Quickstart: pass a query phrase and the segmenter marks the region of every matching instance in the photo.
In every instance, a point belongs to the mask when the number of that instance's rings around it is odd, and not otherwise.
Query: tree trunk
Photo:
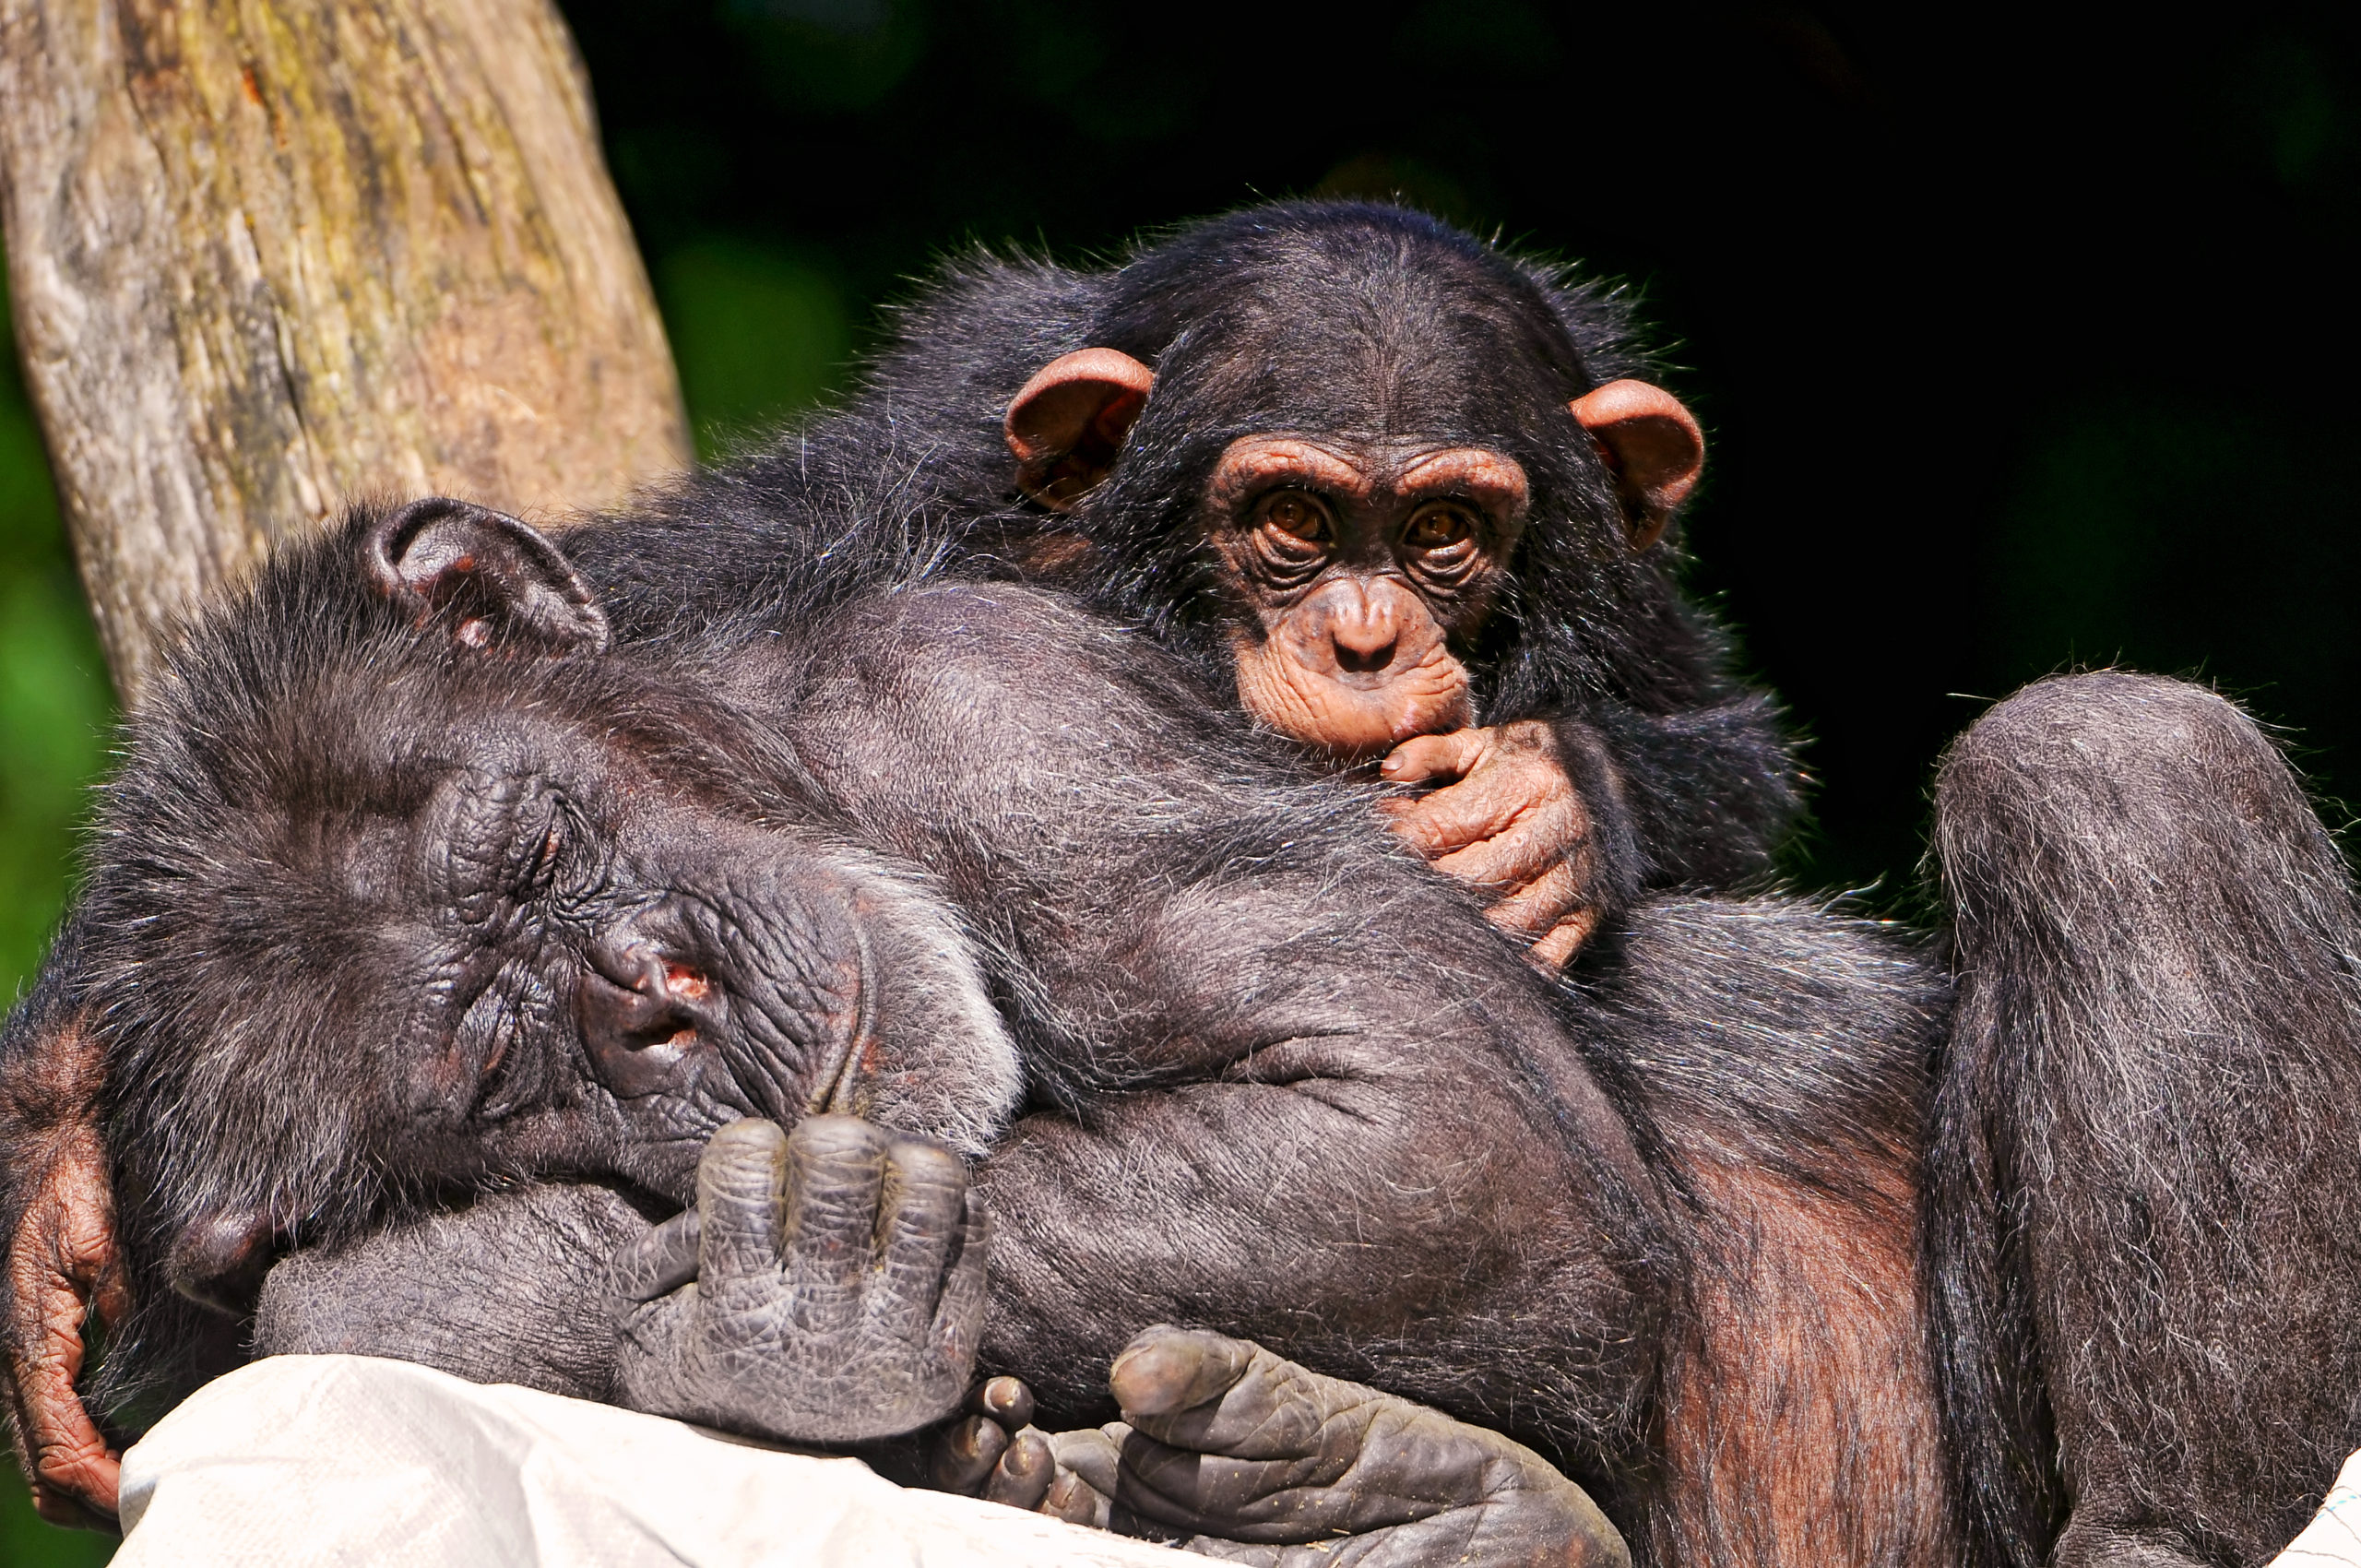
[[[644,270],[599,155],[586,80],[562,21],[545,0],[0,0],[0,199],[18,343],[85,583],[119,690],[133,701],[153,663],[157,633],[254,563],[275,539],[328,520],[350,497],[448,492],[516,511],[599,506],[690,460],[674,374]]]

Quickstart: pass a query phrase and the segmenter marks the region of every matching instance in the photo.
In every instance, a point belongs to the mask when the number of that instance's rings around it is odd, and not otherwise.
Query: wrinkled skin
[[[718,1132],[700,1161],[697,1206],[628,1249],[617,1265],[620,1401],[639,1409],[790,1442],[839,1443],[901,1435],[951,1415],[969,1387],[984,1306],[987,1219],[968,1200],[966,1168],[945,1150],[912,1140],[896,1140],[854,1118],[824,1115],[799,1123],[790,1135],[768,1122],[741,1121]]]
[[[1401,851],[1359,789],[1305,780],[1299,753],[1213,720],[1185,663],[1053,596],[925,565],[900,531],[765,535],[636,516],[569,532],[566,555],[513,519],[431,502],[354,518],[342,535],[288,552],[183,648],[108,797],[84,912],[99,932],[60,988],[106,1018],[106,1133],[134,1313],[90,1396],[104,1409],[146,1378],[164,1396],[235,1358],[219,1313],[278,1252],[336,1246],[526,1174],[590,1180],[660,1207],[694,1198],[696,1152],[725,1123],[840,1111],[984,1156],[972,1177],[997,1230],[979,1372],[1022,1375],[1051,1425],[1106,1419],[1106,1367],[1143,1323],[1183,1321],[1264,1344],[1293,1362],[1504,1429],[1579,1479],[1651,1562],[1887,1561],[1939,1552],[1946,1515],[1910,1258],[1915,1099],[1942,982],[1880,933],[1779,900],[1643,905],[1588,989],[1553,992],[1453,885]],[[725,580],[756,542],[764,559],[723,618],[680,586]],[[1781,1256],[1845,1255],[1840,1275],[1787,1271]]]
[[[86,910],[106,943],[81,956],[80,996],[108,999],[111,1144],[136,1308],[109,1375],[201,1376],[184,1355],[279,1253],[366,1233],[425,1198],[531,1171],[601,1180],[678,1206],[695,1196],[697,1151],[727,1123],[845,1111],[985,1158],[973,1181],[998,1226],[981,1367],[1025,1376],[1053,1415],[1100,1414],[1108,1363],[1143,1322],[1187,1317],[1365,1377],[1385,1346],[1453,1320],[1449,1354],[1389,1377],[1390,1388],[1491,1408],[1526,1400],[1536,1433],[1596,1467],[1630,1448],[1661,1289],[1651,1185],[1619,1116],[1569,1049],[1538,1064],[1525,1044],[1558,1029],[1548,992],[1450,886],[1387,847],[1362,795],[1307,796],[1283,757],[1207,742],[1187,687],[1089,619],[1030,590],[927,582],[847,607],[823,639],[722,647],[717,668],[647,641],[620,657],[570,565],[522,525],[448,504],[421,504],[289,558],[184,651],[169,695],[210,716],[149,719],[113,794]],[[251,700],[219,685],[273,667],[291,617],[338,629],[351,651],[270,682]],[[1134,1218],[1157,1192],[1201,1216],[1183,1247]],[[305,736],[301,755],[251,768],[278,732]],[[1417,941],[1440,932],[1470,960],[1438,967]],[[1114,1312],[1074,1284],[1117,1280],[1131,1299]]]
[[[1474,682],[1465,659],[1506,586],[1530,507],[1530,481],[1515,457],[1489,446],[1321,434],[1242,436],[1227,446],[1207,483],[1199,525],[1209,547],[1213,592],[1233,613],[1228,643],[1240,704],[1257,720],[1343,764],[1393,750],[1382,773],[1393,781],[1462,780],[1405,808],[1396,825],[1442,871],[1503,897],[1488,911],[1496,926],[1531,941],[1536,964],[1561,968],[1606,913],[1609,881],[1584,805],[1547,723],[1532,719],[1473,730]],[[1032,493],[1062,511],[1112,470],[1123,435],[1152,397],[1154,375],[1140,362],[1103,347],[1065,355],[1043,369],[1010,406],[1009,443],[1025,466],[1064,449],[1054,483]],[[1703,446],[1693,419],[1662,390],[1620,380],[1571,404],[1564,424],[1585,431],[1610,469],[1648,477],[1631,525],[1635,548],[1646,549],[1697,476]],[[1626,820],[1611,766],[1600,768],[1601,805]]]
[[[1628,1568],[1629,1550],[1589,1498],[1533,1452],[1504,1438],[1366,1387],[1314,1374],[1247,1342],[1161,1325],[1144,1331],[1113,1363],[1109,1384],[1122,1419],[1103,1428],[1043,1437],[1042,1458],[1010,1465],[1035,1434],[1019,1430],[984,1494],[1080,1523],[1170,1538],[1202,1554],[1273,1568],[1311,1568],[1315,1564],[1530,1563]]]
[[[530,548],[416,575],[397,627],[512,663],[472,685],[386,642],[382,661],[335,662],[378,612],[326,591],[270,600],[264,671],[306,646],[330,695],[268,697],[285,730],[238,729],[231,761],[279,766],[294,752],[383,782],[371,737],[501,763],[532,754],[516,708],[599,752],[689,828],[736,826],[754,858],[684,864],[701,897],[776,882],[831,909],[864,876],[814,872],[848,837],[975,922],[1028,1077],[1024,1113],[981,1172],[1014,1245],[993,1273],[1007,1366],[1040,1367],[1048,1406],[1086,1403],[1074,1366],[1111,1360],[1109,1315],[1235,1323],[1323,1372],[1417,1391],[1578,1457],[1643,1558],[1665,1562],[1949,1562],[1960,1551],[1932,1425],[1921,1241],[1940,1259],[1954,1453],[1983,1460],[1966,1487],[2009,1561],[2041,1562],[2066,1495],[2092,1503],[2077,1554],[2196,1539],[2200,1557],[2242,1562],[2325,1483],[2323,1422],[2238,1430],[2248,1411],[2352,1410],[2343,1330],[2303,1313],[2355,1298],[2334,1107],[2351,1062],[2351,893],[2329,840],[2266,739],[2223,704],[2237,743],[2194,746],[2165,704],[2076,681],[2033,753],[2005,721],[1981,738],[2034,764],[2008,788],[1939,790],[1944,872],[1972,962],[1966,1047],[1945,1054],[1952,997],[1932,960],[1819,909],[1770,899],[1650,898],[1603,922],[1546,1025],[1432,889],[1339,851],[1355,813],[1231,748],[1216,719],[1235,690],[1191,684],[1190,646],[1203,481],[1240,424],[1368,432],[1367,403],[1390,398],[1407,435],[1504,441],[1553,527],[1527,527],[1516,586],[1548,613],[1496,622],[1501,674],[1533,674],[1478,719],[1550,719],[1616,887],[1719,885],[1760,868],[1792,801],[1769,708],[1717,684],[1718,656],[1656,552],[1600,549],[1608,515],[1570,503],[1633,488],[1532,421],[1629,354],[1601,303],[1408,214],[1316,207],[1267,208],[1200,227],[1112,274],[978,263],[922,299],[860,406],[756,461],[658,498],[631,525],[573,535],[647,680],[590,691],[575,602],[552,588],[501,599]],[[8,1302],[12,1364],[53,1371],[18,1392],[53,1434],[68,1298],[115,1255],[126,1262],[148,1366],[196,1364],[157,1260],[186,1234],[190,1283],[243,1277],[255,1212],[318,1238],[363,1229],[420,1199],[381,1185],[387,1157],[474,1189],[479,1111],[518,1125],[520,1105],[494,1096],[420,1142],[372,1099],[385,1063],[352,1054],[384,1030],[439,1049],[480,973],[359,996],[316,979],[303,946],[237,971],[303,981],[256,995],[178,951],[143,972],[184,1005],[109,1012],[111,1067],[179,1016],[189,1057],[235,1069],[185,1095],[160,1075],[113,1079],[114,1247],[91,1194],[37,1162],[3,1163],[15,1268],[53,1293]],[[1016,541],[999,417],[1044,352],[1112,341],[1157,375],[1120,460],[1064,514],[1075,578],[1109,621],[989,588],[929,522],[937,507]],[[611,1099],[656,1100],[710,1027],[753,1069],[766,1058],[694,966],[628,965],[603,1058],[628,1091],[556,1073],[553,1154],[602,1169],[630,1130]],[[1519,1146],[1559,1138],[1617,1160],[1578,1091],[1531,1114],[1553,1086],[1598,1073],[1667,1196],[1668,1266],[1623,1271],[1661,1315],[1636,1324],[1575,1275],[1535,1280],[1538,1260],[1644,1255],[1647,1229]],[[115,854],[227,846],[250,821],[168,771]],[[872,599],[872,564],[942,549],[955,567],[918,593]],[[530,1009],[522,1039],[577,1068],[589,1033],[564,1009]],[[241,942],[252,932],[186,898],[138,909]],[[1928,1065],[1943,1072],[1949,1129],[1922,1170]],[[2061,1448],[2041,1377],[2058,1354],[2077,1437]],[[793,1055],[822,1068],[841,1038],[814,1005]],[[809,1110],[872,1084],[820,1073],[786,1098]],[[159,1187],[148,1132],[192,1150],[179,1187]],[[1654,1422],[1592,1442],[1603,1391]],[[836,491],[888,537],[864,544],[828,524]],[[195,736],[243,721],[229,702],[181,710]],[[569,985],[578,932],[529,948]],[[2152,1289],[2157,1218],[2173,1223],[2170,1289]],[[1412,365],[1383,385],[1288,366]],[[65,1028],[11,1033],[10,1074]],[[343,931],[307,903],[303,941],[334,946]],[[2218,1016],[2188,1012],[2177,989],[2201,971]],[[2124,865],[2153,867],[2155,896],[2118,893]],[[2199,1380],[2215,1427],[2184,1423]],[[786,736],[825,779],[762,743]],[[43,1126],[98,1112],[42,1103]],[[370,952],[326,976],[374,975]]]
[[[1383,809],[1403,838],[1447,873],[1498,897],[1485,912],[1494,925],[1531,939],[1534,960],[1553,969],[1564,966],[1596,929],[1604,910],[1588,897],[1599,859],[1590,815],[1559,756],[1560,737],[1547,725],[1525,719],[1507,725],[1412,739],[1396,747],[1381,766],[1382,778],[1404,785],[1449,780],[1425,795],[1388,801]]]

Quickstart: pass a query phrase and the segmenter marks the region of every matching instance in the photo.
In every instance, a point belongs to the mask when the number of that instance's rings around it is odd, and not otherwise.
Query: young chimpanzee
[[[962,549],[1071,590],[1179,649],[1255,718],[1335,763],[1383,758],[1383,778],[1445,787],[1395,805],[1398,830],[1448,872],[1493,893],[1492,917],[1556,965],[1646,886],[1728,885],[1761,871],[1795,816],[1794,771],[1771,704],[1728,678],[1724,637],[1678,589],[1671,519],[1702,470],[1703,433],[1679,400],[1646,381],[1623,301],[1609,291],[1525,263],[1416,212],[1358,203],[1265,205],[1191,227],[1103,272],[979,255],[955,263],[900,316],[900,332],[848,407],[690,491],[689,510],[778,518],[835,511],[839,493],[907,469],[907,505],[948,522]],[[680,579],[698,603],[729,600],[721,585]]]

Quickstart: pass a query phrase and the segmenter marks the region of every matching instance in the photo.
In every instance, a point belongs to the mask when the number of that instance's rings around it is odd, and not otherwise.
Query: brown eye
[[[1470,545],[1477,536],[1477,529],[1475,517],[1462,506],[1440,505],[1423,509],[1413,517],[1405,534],[1405,546],[1421,553],[1453,550],[1453,546]]]
[[[1267,499],[1260,508],[1262,525],[1301,544],[1324,544],[1331,535],[1327,509],[1315,498],[1299,492],[1282,492]]]

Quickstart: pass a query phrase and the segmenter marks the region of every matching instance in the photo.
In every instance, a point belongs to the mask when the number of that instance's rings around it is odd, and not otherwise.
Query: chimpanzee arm
[[[1036,1104],[978,1177],[999,1229],[984,1361],[1027,1378],[1061,1415],[1101,1410],[1107,1365],[1129,1336],[1153,1321],[1191,1321],[1252,1338],[1335,1374],[1373,1379],[1382,1346],[1385,1386],[1463,1412],[1556,1427],[1558,1436],[1607,1443],[1643,1381],[1659,1282],[1646,1180],[1624,1124],[1562,1036],[1544,987],[1459,890],[1394,847],[1360,795],[1316,787],[1212,737],[1201,708],[1173,700],[1164,655],[1025,589],[949,587],[901,594],[793,678],[799,702],[783,719],[807,763],[871,839],[932,868],[1003,954]]]
[[[569,1396],[610,1403],[616,1393],[616,1335],[602,1310],[611,1261],[619,1251],[649,1234],[653,1222],[630,1196],[607,1185],[552,1183],[489,1193],[462,1207],[435,1211],[366,1232],[337,1247],[300,1249],[279,1261],[265,1277],[251,1341],[255,1355],[358,1354],[412,1361],[475,1382],[516,1384]]]
[[[1608,704],[1556,721],[1565,761],[1587,808],[1602,822],[1601,842],[1613,842],[1612,816],[1623,814],[1635,858],[1602,879],[1601,897],[1622,909],[1645,886],[1688,885],[1725,889],[1763,871],[1801,814],[1795,763],[1774,701],[1757,693],[1714,706],[1660,714]]]

